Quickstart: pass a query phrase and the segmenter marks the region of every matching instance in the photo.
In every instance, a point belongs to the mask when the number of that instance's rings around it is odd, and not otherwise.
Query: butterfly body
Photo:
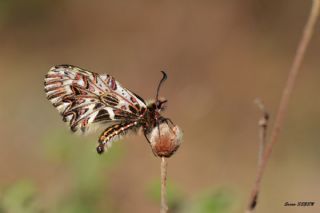
[[[147,139],[152,130],[157,127],[160,123],[167,122],[168,119],[163,117],[160,113],[164,110],[164,106],[166,100],[158,98],[158,92],[155,100],[147,104],[142,98],[124,87],[110,75],[106,74],[97,74],[72,65],[59,65],[51,68],[45,78],[45,91],[48,99],[63,117],[63,121],[68,122],[71,131],[86,133],[90,131],[94,125],[106,126],[105,130],[100,136],[98,142],[97,151],[99,154],[103,153],[105,147],[111,145],[112,142],[118,140],[124,135],[131,131],[136,132],[141,128]],[[166,79],[166,75],[163,71],[163,77],[158,87],[158,91],[162,82]]]

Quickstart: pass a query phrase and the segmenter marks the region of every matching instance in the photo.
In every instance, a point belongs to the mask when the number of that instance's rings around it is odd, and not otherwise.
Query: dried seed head
[[[182,142],[182,135],[183,135],[181,130],[178,126],[174,126],[171,128],[167,123],[163,123],[159,125],[159,128],[156,126],[148,136],[152,150],[155,155],[159,157],[169,157],[178,149]],[[160,129],[160,134],[159,132]]]

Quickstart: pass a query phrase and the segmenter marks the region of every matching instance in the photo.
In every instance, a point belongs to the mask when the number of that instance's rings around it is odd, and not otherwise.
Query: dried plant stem
[[[256,99],[255,102],[262,114],[261,118],[260,118],[258,123],[259,127],[259,144],[258,163],[258,168],[261,166],[264,152],[264,150],[266,143],[267,130],[268,126],[269,114],[266,109],[264,105],[260,99]]]
[[[320,0],[313,0],[312,8],[307,22],[304,29],[303,34],[296,52],[295,57],[292,64],[285,87],[283,91],[279,107],[276,116],[274,126],[271,133],[270,142],[266,146],[261,162],[261,164],[258,169],[256,178],[254,186],[251,192],[251,195],[248,207],[247,208],[247,212],[252,212],[255,208],[260,187],[261,181],[263,175],[268,161],[272,152],[273,146],[277,141],[279,134],[284,122],[285,115],[287,111],[288,107],[289,99],[293,89],[301,63],[304,57],[306,49],[312,36],[317,18],[318,18],[320,7]]]
[[[258,162],[258,170],[262,165],[263,161],[263,157],[266,143],[267,130],[268,126],[269,115],[264,105],[260,99],[256,99],[255,102],[259,109],[262,113],[262,115],[258,122],[259,128],[259,143]],[[250,212],[255,208],[257,200],[258,194],[258,190],[253,190],[250,199],[250,206],[248,207],[247,212]],[[261,183],[257,182],[261,180],[257,177],[255,181],[255,187],[259,187],[260,184]]]
[[[161,157],[161,206],[160,213],[166,213],[168,212],[167,197],[166,185],[167,175],[167,161],[165,157]]]

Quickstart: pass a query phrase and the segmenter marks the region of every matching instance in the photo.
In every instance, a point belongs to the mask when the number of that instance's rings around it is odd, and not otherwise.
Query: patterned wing
[[[47,75],[45,77],[45,91],[48,99],[57,109],[63,117],[64,122],[69,122],[70,127],[73,132],[80,130],[84,133],[88,131],[93,125],[91,124],[104,122],[119,123],[125,121],[135,120],[146,111],[146,105],[142,98],[141,98],[125,88],[111,76],[107,74],[98,74],[70,65],[59,65],[51,68]]]

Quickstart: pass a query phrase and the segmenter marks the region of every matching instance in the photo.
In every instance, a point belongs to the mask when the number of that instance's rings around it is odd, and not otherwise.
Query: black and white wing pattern
[[[59,65],[51,68],[47,75],[45,77],[45,88],[46,96],[63,117],[64,122],[69,122],[70,127],[73,132],[87,132],[95,124],[108,122],[117,124],[130,122],[136,120],[146,111],[147,107],[143,99],[137,95],[125,88],[111,76],[107,74],[97,74],[72,65]]]

